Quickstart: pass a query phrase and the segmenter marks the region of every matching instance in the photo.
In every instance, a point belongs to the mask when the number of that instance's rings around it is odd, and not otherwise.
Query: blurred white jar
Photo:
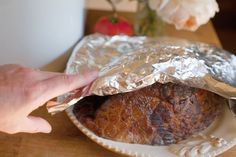
[[[73,45],[82,37],[84,29],[84,0],[0,0],[0,64],[13,63],[19,64],[30,67],[53,71],[59,71],[63,70]]]

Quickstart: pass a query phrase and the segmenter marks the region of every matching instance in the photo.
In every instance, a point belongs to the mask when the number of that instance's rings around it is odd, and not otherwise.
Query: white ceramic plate
[[[114,152],[134,157],[165,157],[188,156],[215,156],[233,147],[236,143],[236,118],[233,117],[229,110],[227,106],[224,107],[222,113],[216,121],[209,127],[200,134],[190,138],[177,144],[175,144],[168,146],[155,146],[135,144],[131,144],[113,141],[99,137],[89,130],[82,125],[76,118],[72,111],[73,107],[72,106],[66,110],[67,114],[72,121],[78,128],[81,131],[92,140],[98,144]]]

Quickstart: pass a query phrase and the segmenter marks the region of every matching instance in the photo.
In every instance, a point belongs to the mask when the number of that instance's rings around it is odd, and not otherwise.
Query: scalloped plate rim
[[[160,157],[160,154],[156,156],[153,156],[149,154],[140,154],[136,152],[127,151],[129,150],[118,148],[120,147],[110,146],[101,141],[103,140],[110,141],[114,143],[122,143],[122,142],[113,141],[108,139],[106,139],[99,137],[89,130],[82,125],[77,119],[72,110],[74,106],[70,106],[67,110],[66,108],[66,113],[70,119],[79,130],[84,134],[91,140],[101,146],[111,151],[119,154],[128,156],[133,157],[140,157],[138,156],[147,157]],[[216,156],[226,151],[236,145],[236,137],[230,141],[225,145],[214,150],[208,153],[207,152],[207,156]],[[141,145],[139,144],[134,144],[124,143],[125,144],[134,146],[137,145]],[[168,151],[168,153],[172,153],[173,155],[178,156],[175,154],[166,149],[166,151]],[[169,147],[167,146],[158,146],[161,147]]]

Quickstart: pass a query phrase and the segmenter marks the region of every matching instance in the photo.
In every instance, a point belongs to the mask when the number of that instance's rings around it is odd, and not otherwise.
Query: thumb
[[[35,133],[40,133],[38,132],[46,133],[50,133],[52,129],[50,124],[44,119],[40,118],[41,117],[28,116],[23,123],[20,132]]]

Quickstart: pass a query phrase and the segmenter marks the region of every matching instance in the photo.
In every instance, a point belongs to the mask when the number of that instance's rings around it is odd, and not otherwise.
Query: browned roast
[[[169,83],[165,84],[156,83],[152,85],[142,89],[132,92],[106,97],[91,96],[84,99],[77,104],[73,110],[80,122],[86,127],[98,135],[105,138],[123,142],[156,145],[166,145],[175,143],[188,137],[193,134],[203,130],[211,124],[219,113],[221,104],[224,103],[224,99],[210,92],[204,90],[193,88],[178,84]]]

